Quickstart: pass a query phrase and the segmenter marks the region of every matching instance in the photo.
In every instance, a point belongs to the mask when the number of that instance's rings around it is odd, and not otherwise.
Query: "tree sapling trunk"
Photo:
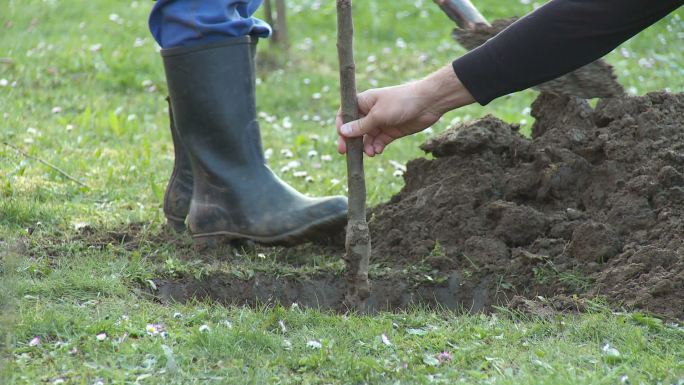
[[[349,199],[349,208],[345,255],[347,288],[344,303],[348,308],[362,310],[365,306],[365,300],[370,296],[370,286],[368,278],[368,270],[371,247],[369,229],[366,220],[366,191],[363,160],[363,138],[347,138],[347,164]],[[346,123],[358,119],[358,110],[355,75],[355,67],[353,51],[353,33],[352,0],[337,0],[337,21],[338,25],[337,38],[340,72],[341,106],[343,122]]]

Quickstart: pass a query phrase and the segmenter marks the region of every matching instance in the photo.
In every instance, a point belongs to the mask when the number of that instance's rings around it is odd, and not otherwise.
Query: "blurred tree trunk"
[[[277,16],[276,26],[277,36],[277,42],[281,47],[285,48],[289,48],[289,37],[287,25],[286,14],[286,9],[285,0],[275,0],[276,4]]]
[[[271,1],[272,0],[264,0],[263,5],[265,17],[265,21],[272,27],[273,31],[271,38],[272,43],[283,48],[289,48],[289,37],[287,24],[286,5],[284,0],[275,0],[275,10]],[[274,10],[275,12],[275,18],[274,15]]]
[[[263,5],[264,12],[265,16],[265,21],[274,28],[273,9],[272,10],[271,0],[264,0]],[[273,37],[275,38],[275,32]]]

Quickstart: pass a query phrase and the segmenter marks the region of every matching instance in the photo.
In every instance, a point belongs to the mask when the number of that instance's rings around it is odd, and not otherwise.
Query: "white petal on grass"
[[[0,87],[6,87],[9,83],[9,81],[7,79],[3,78],[1,79],[0,80]]]
[[[315,349],[320,349],[322,348],[322,344],[318,341],[314,340],[309,340],[307,343],[307,347],[309,347]]]
[[[41,341],[40,337],[37,336],[35,337],[29,341],[29,346],[33,346],[32,347],[40,345]]]
[[[278,323],[280,327],[282,333],[286,333],[287,331],[287,329],[283,320],[279,320]]]
[[[107,334],[105,333],[100,333],[96,335],[96,339],[99,341],[103,341],[107,339]]]
[[[387,346],[391,346],[393,345],[389,339],[385,334],[382,334],[381,337],[382,343]]]
[[[208,325],[204,324],[200,326],[198,330],[201,332],[206,332],[210,331],[210,327]]]
[[[427,332],[425,329],[415,328],[410,328],[406,330],[409,335],[415,335],[422,336],[427,334]]]
[[[313,158],[317,156],[318,154],[319,153],[315,150],[311,150],[307,152],[307,157],[309,158]]]
[[[233,324],[229,321],[224,319],[223,324],[226,328],[231,329],[233,328]]]
[[[613,347],[608,343],[607,343],[603,345],[602,349],[602,353],[607,356],[610,357],[620,357],[620,353],[617,349]]]
[[[292,344],[290,340],[286,339],[284,339],[283,342],[283,348],[286,350],[292,350]]]
[[[291,150],[287,149],[281,149],[280,152],[281,155],[286,158],[291,158],[293,157],[293,153]]]
[[[182,313],[178,312],[176,312],[173,314],[173,318],[174,318],[178,319],[182,317]]]
[[[332,156],[327,154],[323,155],[321,155],[320,159],[325,162],[329,162],[333,160]]]
[[[397,161],[393,160],[389,160],[390,165],[396,170],[401,170],[399,171],[405,172],[406,170],[406,166],[403,164]]]
[[[147,324],[146,327],[146,331],[148,335],[157,335],[165,331],[166,329],[164,325],[160,324]]]

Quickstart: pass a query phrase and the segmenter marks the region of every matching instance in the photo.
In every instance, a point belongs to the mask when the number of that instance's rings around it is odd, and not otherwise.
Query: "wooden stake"
[[[347,138],[347,164],[349,199],[349,208],[345,255],[347,288],[344,303],[349,309],[362,310],[365,306],[365,300],[370,296],[370,286],[368,278],[368,271],[371,247],[369,229],[366,220],[366,191],[363,160],[363,138]],[[344,123],[357,120],[359,116],[358,110],[353,49],[353,33],[352,0],[337,0],[337,43],[340,71],[341,109]]]

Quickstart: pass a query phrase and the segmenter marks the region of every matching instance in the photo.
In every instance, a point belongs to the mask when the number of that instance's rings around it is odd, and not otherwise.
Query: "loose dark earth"
[[[494,306],[507,306],[524,311],[541,309],[529,301],[541,302],[550,311],[582,311],[590,299],[605,298],[612,307],[642,310],[672,319],[684,319],[684,94],[654,93],[639,97],[620,97],[600,100],[595,110],[585,100],[542,93],[533,105],[532,114],[536,119],[531,140],[519,134],[517,127],[490,116],[454,127],[421,146],[431,157],[409,162],[403,190],[389,201],[371,210],[370,223],[373,242],[372,294],[367,310],[392,310],[418,304],[486,312]],[[218,273],[195,278],[158,279],[158,294],[161,298],[180,300],[197,297],[238,304],[278,303],[339,309],[346,288],[340,271],[322,271],[298,276],[259,272],[247,277]],[[325,252],[342,255],[341,246]]]
[[[487,280],[488,305],[505,302],[514,295],[555,297],[559,295],[606,296],[613,305],[622,305],[682,319],[684,312],[684,94],[653,93],[642,97],[624,97],[601,100],[594,111],[585,100],[541,94],[533,105],[532,114],[536,119],[531,140],[518,135],[515,127],[490,116],[455,127],[424,144],[422,148],[434,156],[435,160],[419,159],[408,163],[405,188],[389,202],[376,208],[371,226],[376,259],[409,263],[422,260],[429,254],[428,261],[441,270],[468,271],[471,285]]]

